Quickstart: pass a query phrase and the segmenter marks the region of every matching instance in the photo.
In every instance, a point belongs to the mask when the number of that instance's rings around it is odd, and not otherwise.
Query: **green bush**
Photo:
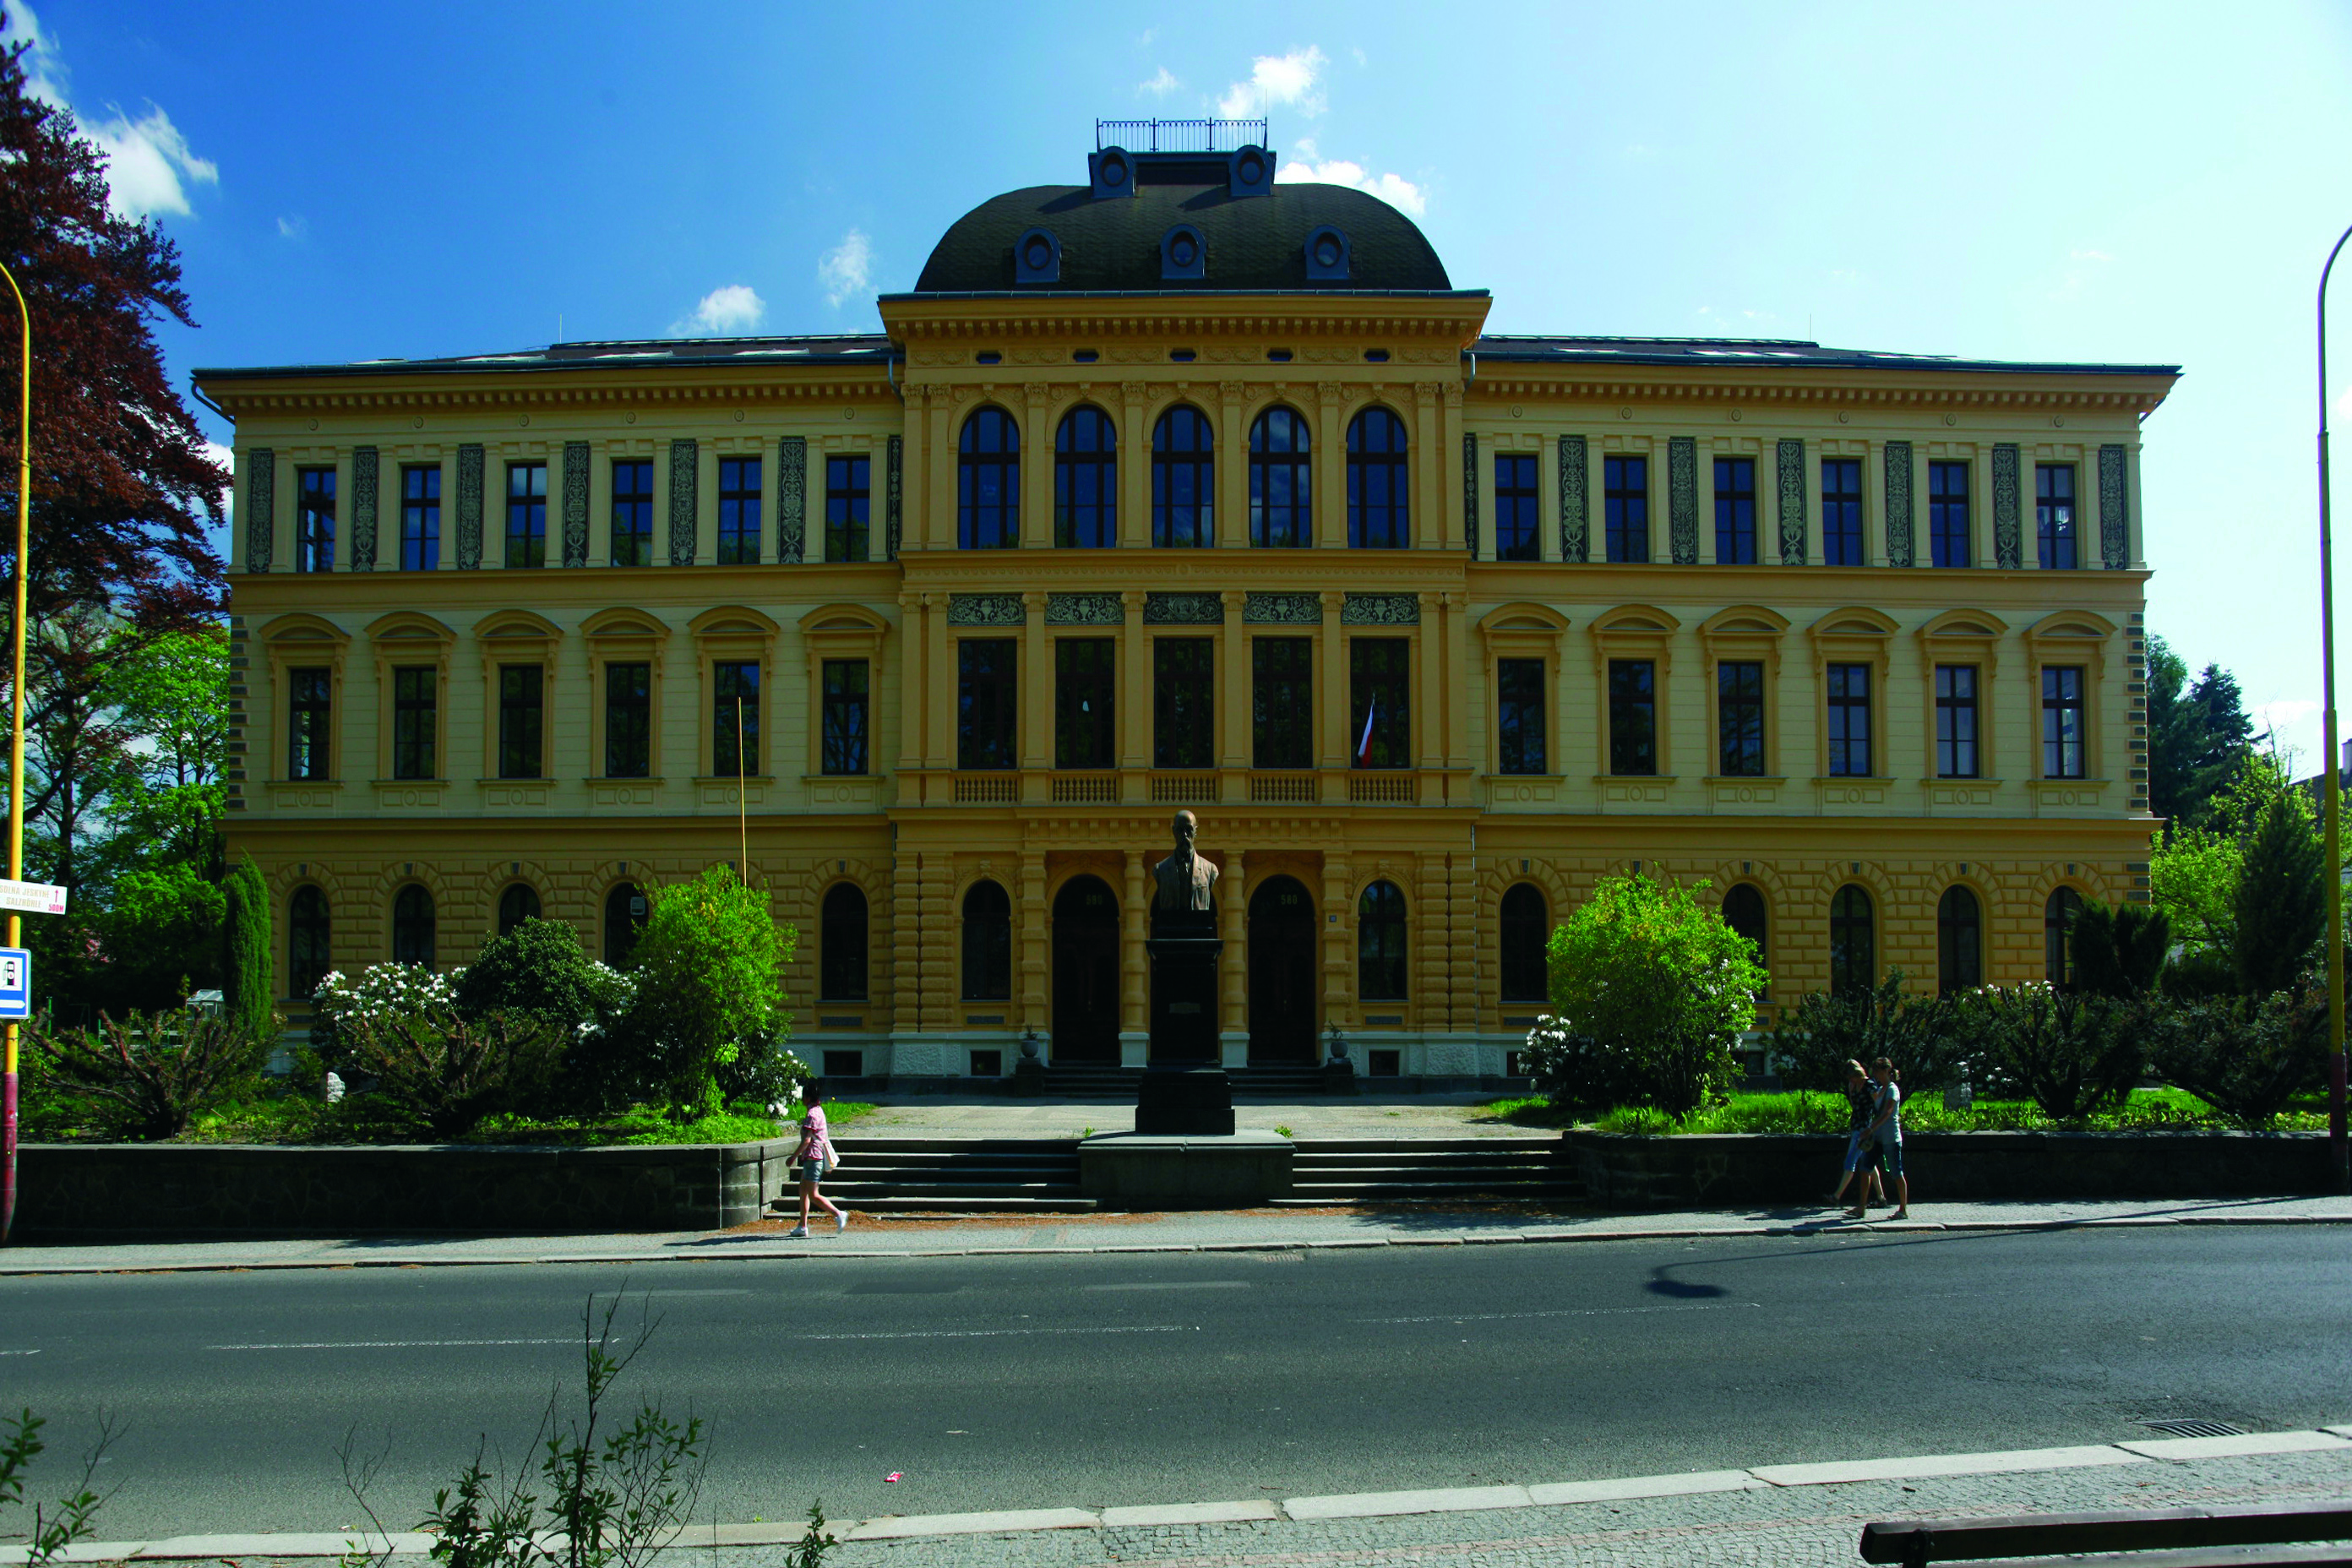
[[[1849,1059],[1868,1068],[1882,1056],[1894,1062],[1907,1089],[1939,1088],[1971,1080],[1975,1053],[1967,1032],[1958,1026],[1957,1005],[1951,999],[1906,993],[1904,972],[1897,967],[1874,986],[1839,994],[1811,993],[1787,1010],[1772,1036],[1770,1056],[1786,1087],[1794,1089],[1843,1091]]]
[[[2304,793],[2289,789],[2273,795],[2265,805],[2248,841],[2235,894],[2235,927],[2232,953],[2242,992],[2260,996],[2293,987],[2299,968],[2326,929],[2324,851]]]
[[[682,1120],[714,1111],[729,1098],[757,1098],[764,1103],[782,1102],[806,1070],[782,1046],[790,1027],[780,972],[793,953],[797,933],[772,920],[766,895],[743,886],[730,868],[711,866],[693,880],[656,889],[630,963],[638,989],[626,1023],[633,1048],[643,1056],[650,1078]]]
[[[1968,994],[1957,1011],[1956,1026],[1969,1032],[1981,1052],[1981,1076],[1975,1080],[1977,1091],[1990,1098],[2028,1097],[2053,1121],[2078,1122],[2120,1107],[2140,1078],[2147,1059],[2143,1041],[2152,1007],[2102,996],[2060,992],[2044,983],[2032,982],[2008,988],[1986,987]]]
[[[357,1014],[344,1020],[343,1047],[353,1068],[374,1080],[366,1098],[440,1140],[458,1137],[488,1115],[517,1112],[541,1102],[561,1067],[565,1041],[554,1026],[526,1015],[492,1014],[475,1021],[445,1007],[423,1012],[383,1015]]]
[[[273,1026],[276,1014],[270,908],[266,884],[250,855],[243,856],[224,879],[226,939],[225,989],[227,1014],[257,1038]]]
[[[2248,1127],[2266,1128],[2294,1096],[2317,1088],[2324,1081],[2329,1050],[2326,991],[2324,983],[2259,997],[2218,997],[2179,1004],[2162,1010],[2154,1017],[2149,1042],[2152,1068],[2158,1077],[2208,1101],[2234,1121]]]
[[[120,1022],[102,1013],[96,1030],[68,1029],[53,1033],[38,1019],[27,1030],[28,1055],[38,1055],[43,1086],[96,1120],[137,1141],[170,1139],[184,1131],[196,1116],[252,1090],[276,1034],[274,1016],[268,1032],[257,1037],[239,1018],[194,1013],[154,1014],[130,1012]]]
[[[2164,911],[2146,905],[2090,903],[2078,913],[2070,937],[2076,990],[2116,998],[2147,995],[2155,990],[2164,970],[2171,943],[2170,921]]]
[[[1621,1044],[1604,1045],[1591,1036],[1574,1033],[1565,1020],[1544,1014],[1528,1034],[1522,1051],[1523,1065],[1548,1105],[1580,1115],[1644,1101],[1646,1094],[1646,1066],[1639,1053]]]
[[[526,1015],[540,1019],[573,1038],[591,1026],[607,1026],[626,1013],[636,988],[628,976],[590,959],[570,924],[533,917],[485,942],[478,956],[458,976],[453,991],[455,1009],[468,1018],[481,1018],[495,1011]]]

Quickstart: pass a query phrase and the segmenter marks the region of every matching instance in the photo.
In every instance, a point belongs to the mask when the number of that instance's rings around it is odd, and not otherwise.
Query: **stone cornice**
[[[225,374],[200,383],[203,392],[231,416],[308,413],[524,413],[535,409],[647,409],[689,405],[748,406],[816,400],[895,405],[899,398],[883,370],[813,368],[803,373],[761,371],[729,374],[683,368],[621,373],[601,372],[557,379],[541,373],[440,374],[391,377],[372,374],[339,375],[331,371],[299,378],[276,377],[241,381]]]
[[[1956,411],[2067,407],[2150,412],[2161,403],[2172,385],[2172,377],[2035,373],[1992,374],[1917,370],[1869,372],[1829,371],[1794,367],[1772,374],[1748,371],[1696,370],[1634,377],[1617,373],[1580,374],[1574,370],[1503,376],[1487,374],[1484,366],[1468,391],[1469,412],[1478,417],[1507,416],[1512,400],[1617,404],[1624,407],[1660,403],[1714,405],[1737,421],[1743,407],[1788,405],[1867,405]]]

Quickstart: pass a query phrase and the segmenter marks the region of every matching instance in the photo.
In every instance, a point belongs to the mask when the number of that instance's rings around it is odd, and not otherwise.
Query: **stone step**
[[[825,1184],[827,1194],[852,1202],[869,1197],[922,1197],[935,1199],[989,1198],[1074,1199],[1081,1195],[1075,1182],[1035,1183],[969,1181],[965,1182],[916,1182],[861,1184],[848,1182]],[[790,1198],[790,1206],[797,1208],[797,1194]],[[781,1196],[775,1202],[781,1206],[788,1201]]]
[[[1080,1197],[961,1197],[950,1200],[898,1195],[867,1196],[830,1193],[826,1194],[855,1215],[870,1214],[1067,1214],[1097,1212],[1095,1201]],[[797,1198],[792,1204],[772,1204],[771,1212],[780,1218],[797,1218]],[[819,1226],[825,1223],[820,1215],[812,1221]]]

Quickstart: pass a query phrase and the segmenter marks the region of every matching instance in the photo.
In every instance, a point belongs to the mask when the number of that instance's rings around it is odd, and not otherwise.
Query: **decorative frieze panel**
[[[1891,566],[1908,567],[1915,564],[1914,460],[1912,445],[1906,441],[1890,441],[1884,447],[1884,464],[1886,552]]]
[[[2103,564],[2109,570],[2123,570],[2129,566],[2128,506],[2126,447],[2116,443],[2100,447],[2098,466],[2100,532]]]
[[[1777,443],[1777,484],[1780,555],[1783,565],[1802,565],[1807,559],[1809,530],[1805,479],[1805,444],[1801,439],[1787,438]]]
[[[2012,570],[2021,566],[2021,447],[2015,443],[1996,444],[1992,450],[1992,471],[1994,529],[1997,566]]]
[[[1222,595],[1214,593],[1150,593],[1146,598],[1142,621],[1148,625],[1222,625],[1226,618]]]
[[[585,566],[588,559],[590,520],[590,486],[591,447],[587,442],[567,442],[564,447],[562,481],[562,562],[566,567]]]
[[[1696,439],[1681,436],[1669,440],[1669,537],[1673,563],[1683,566],[1698,563],[1698,515]]]
[[[1589,495],[1587,471],[1587,437],[1580,436],[1559,437],[1559,535],[1560,555],[1563,562],[1585,562],[1588,557],[1589,522]]]
[[[948,623],[950,626],[1008,626],[1025,625],[1026,615],[1023,596],[1017,594],[950,594]]]
[[[1321,595],[1307,593],[1251,592],[1245,595],[1243,618],[1245,624],[1311,626],[1323,624],[1324,616]]]
[[[459,570],[478,570],[482,566],[485,453],[481,444],[462,444],[457,450],[457,563]]]
[[[376,563],[377,538],[380,501],[380,468],[379,449],[372,445],[354,447],[352,461],[352,571],[373,571]]]
[[[780,438],[777,481],[777,519],[778,561],[794,564],[804,560],[806,473],[806,438],[800,437],[786,437]]]
[[[1419,625],[1420,617],[1419,595],[1409,594],[1349,593],[1345,597],[1341,616],[1342,625],[1405,626]]]
[[[1112,626],[1124,624],[1125,613],[1123,598],[1118,593],[1097,592],[1094,593],[1048,593],[1045,619],[1047,625],[1088,626]]]
[[[887,439],[886,549],[887,559],[896,561],[899,556],[901,539],[902,457],[902,436],[891,435]]]
[[[247,452],[247,536],[246,570],[265,574],[271,569],[274,542],[274,449],[254,448]]]
[[[1479,522],[1478,443],[1475,433],[1465,433],[1463,438],[1464,455],[1464,495],[1465,544],[1475,560],[1478,552]]]
[[[692,438],[675,438],[670,444],[668,533],[670,564],[674,566],[691,566],[696,557],[698,481],[698,442]]]

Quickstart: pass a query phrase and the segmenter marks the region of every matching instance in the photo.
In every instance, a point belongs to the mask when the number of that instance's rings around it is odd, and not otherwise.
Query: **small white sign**
[[[30,953],[25,949],[0,948],[0,1018],[17,1019],[28,1017],[30,1013],[29,997]]]
[[[0,910],[13,910],[59,915],[67,912],[68,890],[64,888],[33,882],[0,879]]]

